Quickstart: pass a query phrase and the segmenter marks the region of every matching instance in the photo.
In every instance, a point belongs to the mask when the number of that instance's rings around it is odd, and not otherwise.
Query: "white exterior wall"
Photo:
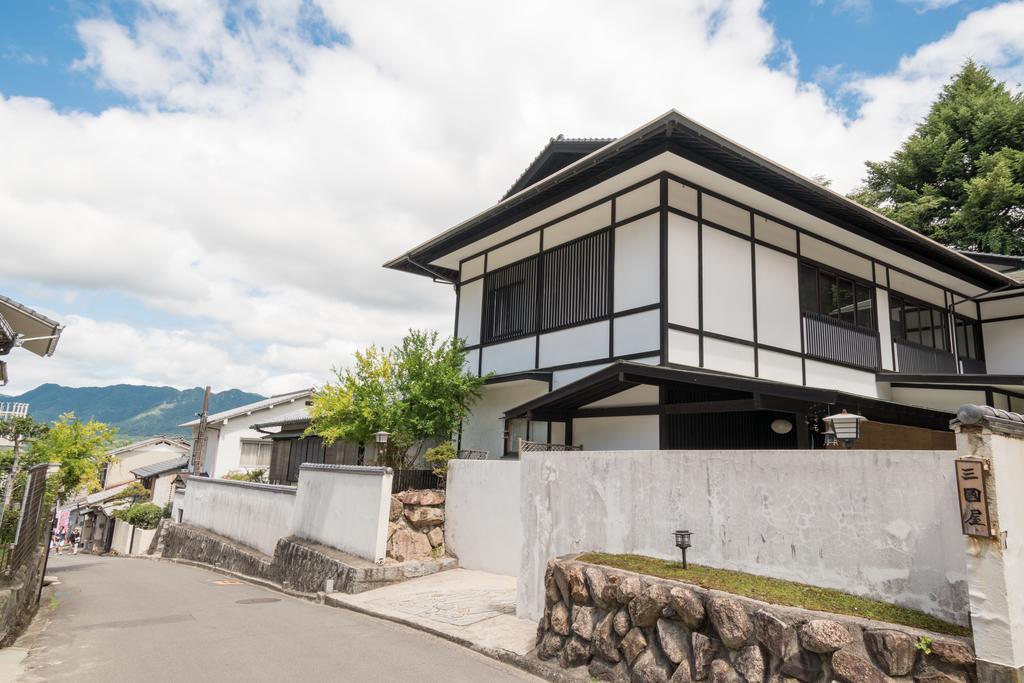
[[[799,352],[801,347],[800,330],[800,313],[798,267],[797,259],[767,247],[757,246],[755,250],[756,267],[758,343]]]
[[[575,444],[581,444],[586,450],[609,450],[646,448],[655,449],[659,448],[659,419],[657,415],[635,416],[573,419],[573,440]]]
[[[986,362],[987,373],[1024,373],[1024,353],[1022,353],[1022,342],[1024,342],[1024,319],[990,323],[983,323],[983,337]]]
[[[242,439],[259,439],[265,435],[249,428],[253,424],[270,421],[276,418],[294,413],[303,408],[308,397],[303,397],[265,409],[225,420],[209,423],[207,433],[207,449],[203,464],[203,471],[214,477],[220,477],[232,471],[249,471],[240,465],[241,443]],[[198,428],[193,426],[193,439],[196,438]]]
[[[176,522],[180,519],[183,520],[183,515],[185,500],[185,490],[179,488],[174,493],[172,501],[172,520]]]
[[[111,546],[111,551],[124,556],[133,555],[143,555],[147,553],[153,539],[158,529],[143,529],[135,527],[121,520],[113,519],[114,529]]]
[[[617,312],[659,302],[660,293],[659,266],[660,261],[659,216],[655,214],[644,217],[617,228],[615,233],[614,276],[614,296],[613,309]]]
[[[502,417],[505,411],[547,393],[547,384],[543,382],[526,380],[514,382],[500,383],[483,386],[480,399],[474,404],[471,414],[463,422],[459,447],[464,450],[487,450],[489,459],[500,459],[504,454],[504,424]]]
[[[520,462],[514,460],[496,461],[456,460],[450,463],[447,478],[445,508],[445,548],[458,558],[460,567],[506,575],[519,576],[523,538],[520,509]]]
[[[292,487],[250,483],[197,477],[190,477],[186,488],[183,523],[205,528],[215,533],[235,540],[268,555],[273,555],[278,540],[291,534],[293,510],[296,498],[296,489]]]
[[[606,320],[544,334],[540,336],[540,367],[548,367],[579,362],[604,359],[609,355],[609,324]]]
[[[753,339],[752,275],[751,270],[751,247],[749,242],[726,232],[705,226],[702,232],[703,262],[704,330],[750,341]]]
[[[539,619],[544,603],[543,575],[547,560],[557,555],[590,550],[642,554],[667,559],[678,559],[671,532],[678,528],[691,528],[694,537],[689,557],[695,563],[750,572],[842,590],[919,609],[964,624],[967,596],[953,462],[955,452],[821,450],[813,451],[657,451],[635,452],[525,453],[521,459],[523,561],[518,587],[518,616]]]
[[[296,496],[300,504],[296,506],[292,527],[293,534],[381,564],[385,558],[392,479],[391,468],[306,464],[301,466]]]
[[[179,472],[170,472],[156,478],[153,486],[152,495],[152,502],[158,505],[163,506],[171,501],[173,490],[173,481]]]

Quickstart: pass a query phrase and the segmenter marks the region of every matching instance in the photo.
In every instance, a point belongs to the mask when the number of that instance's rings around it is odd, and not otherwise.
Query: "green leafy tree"
[[[1011,93],[1004,84],[995,80],[987,69],[969,60],[946,86],[916,130],[886,162],[867,162],[868,175],[863,186],[850,197],[917,231],[955,248],[1015,255],[1024,253],[1024,95]]]
[[[164,509],[160,506],[149,502],[136,503],[125,509],[114,512],[116,518],[141,529],[155,529],[159,522],[163,516]]]
[[[320,435],[327,444],[340,440],[370,445],[374,443],[374,434],[379,431],[389,432],[387,447],[378,457],[378,463],[402,470],[418,459],[426,446],[433,442],[449,440],[479,395],[484,379],[463,371],[466,354],[463,341],[457,338],[440,339],[438,333],[411,330],[399,345],[387,351],[374,346],[355,354],[355,366],[343,371],[335,369],[336,383],[329,383],[314,395],[311,410],[311,424],[306,434]]]
[[[116,430],[103,423],[93,420],[83,422],[71,413],[66,413],[53,423],[45,436],[33,441],[26,457],[26,465],[45,463],[56,463],[60,465],[59,471],[47,482],[51,492],[60,500],[67,500],[83,489],[91,492],[100,489],[100,471],[112,458],[107,453],[116,438]]]
[[[48,425],[36,421],[28,416],[9,417],[0,421],[0,438],[6,439],[12,443],[11,459],[10,464],[4,462],[4,469],[11,473],[7,483],[4,488],[3,503],[3,511],[9,507],[12,496],[14,479],[20,470],[21,464],[21,448],[24,443],[44,436],[48,430]]]

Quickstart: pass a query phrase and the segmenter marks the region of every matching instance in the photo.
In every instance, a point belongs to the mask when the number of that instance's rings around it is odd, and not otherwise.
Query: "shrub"
[[[426,451],[424,458],[426,462],[432,465],[432,473],[444,480],[447,474],[449,461],[457,457],[457,453],[454,446],[451,442],[444,442]]]
[[[166,519],[171,518],[172,514],[172,503],[168,502],[163,506],[162,513],[162,517]]]
[[[268,483],[267,469],[255,469],[250,471],[234,470],[228,472],[221,478],[230,480],[260,483]]]
[[[138,481],[134,481],[112,497],[111,500],[117,500],[149,498],[151,492],[144,487],[142,483]]]
[[[135,503],[128,508],[115,512],[115,517],[127,523],[142,529],[153,529],[157,527],[163,515],[163,509],[158,505],[151,503]]]

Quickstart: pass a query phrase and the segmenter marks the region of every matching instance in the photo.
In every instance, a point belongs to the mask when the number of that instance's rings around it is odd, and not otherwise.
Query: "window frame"
[[[586,324],[608,318],[612,314],[611,276],[614,266],[612,226],[591,232],[540,252],[540,265],[538,273],[539,303],[537,311],[539,332],[548,332]],[[583,274],[587,287],[562,286],[553,294],[549,291],[549,287],[560,283],[548,281],[552,265],[565,266],[562,262],[553,263],[560,255],[570,250],[582,248],[583,254],[569,266],[570,280],[572,272]],[[594,308],[590,314],[577,316],[565,315],[565,311],[584,311],[588,308]],[[593,301],[587,301],[585,294],[590,291],[597,292]],[[585,246],[589,242],[595,242],[595,247]],[[555,321],[550,321],[553,315],[559,315]],[[551,313],[552,309],[559,313]]]
[[[502,342],[536,334],[538,321],[537,308],[537,291],[539,284],[540,253],[530,256],[485,273],[483,280],[481,342],[485,344]],[[510,292],[515,286],[522,286],[525,291],[520,297],[526,309],[522,317],[522,329],[512,330],[495,330],[495,316],[497,304],[495,292]],[[523,271],[521,278],[505,282],[501,280],[514,276],[515,268]],[[515,325],[515,315],[513,309],[506,324]]]
[[[807,259],[799,259],[798,264],[798,300],[801,314],[806,313],[823,316],[874,334],[878,333],[878,323],[877,284]],[[821,287],[822,281],[830,278],[836,287],[845,282],[850,285],[849,292],[852,298],[852,320],[842,316],[842,304],[837,308],[838,316],[822,310],[823,302]],[[805,288],[804,269],[814,270],[814,299],[815,305],[813,309],[806,306],[809,291]],[[860,324],[861,312],[858,305],[861,300],[856,297],[859,289],[867,292],[870,306],[865,313],[868,317],[869,325]],[[836,303],[841,304],[838,300],[841,290],[837,294]]]
[[[246,438],[240,438],[239,465],[240,468],[249,469],[269,469],[272,461],[273,453],[273,443],[262,439]],[[258,454],[257,461],[262,458],[264,448],[266,447],[266,464],[245,464],[244,460],[245,456],[244,449],[246,445],[254,445],[258,446]]]
[[[893,341],[897,341],[942,353],[954,354],[952,337],[955,333],[955,326],[950,326],[950,314],[948,310],[897,291],[889,291],[889,297],[890,335]],[[929,324],[927,329],[931,330],[932,344],[921,342],[922,336],[917,341],[908,336],[907,311],[907,303],[913,307],[918,316],[918,322],[915,332],[919,335],[924,331],[921,321],[921,313],[928,312]],[[935,346],[935,317],[936,313],[941,317],[944,346]],[[900,313],[899,334],[893,316],[897,309]],[[902,303],[899,307],[893,305],[896,300]]]

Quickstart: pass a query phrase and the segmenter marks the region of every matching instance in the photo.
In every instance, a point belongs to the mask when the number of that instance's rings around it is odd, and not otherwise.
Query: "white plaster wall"
[[[1004,299],[988,302],[982,301],[981,305],[982,320],[1001,317],[1024,315],[1024,295],[1012,298]]]
[[[704,367],[710,369],[753,377],[755,375],[754,368],[754,351],[753,347],[743,345],[731,342],[705,337],[704,342]]]
[[[758,349],[758,377],[798,385],[803,384],[802,365],[801,358],[763,349]]]
[[[702,198],[702,218],[713,222],[724,227],[730,228],[739,232],[749,235],[751,228],[751,216],[749,211],[731,203],[705,193]]]
[[[185,489],[179,489],[175,491],[172,502],[172,518],[176,523],[179,519],[179,511],[184,511],[185,495]]]
[[[552,389],[556,389],[560,387],[578,380],[608,366],[608,363],[599,363],[597,364],[556,371],[552,373]]]
[[[795,230],[759,215],[755,215],[754,220],[755,238],[785,249],[790,252],[795,253],[797,249],[797,234]]]
[[[482,351],[482,374],[492,373],[501,374],[522,371],[534,368],[536,359],[536,341],[534,336],[529,337],[491,346],[484,347]]]
[[[462,568],[515,576],[519,573],[523,540],[520,509],[520,462],[515,460],[495,461],[456,460],[449,464],[446,489],[445,514],[445,548],[457,557]]]
[[[607,201],[592,208],[550,226],[544,229],[544,249],[547,250],[559,245],[608,226],[611,224],[611,201]]]
[[[668,362],[695,367],[700,367],[700,339],[698,335],[671,329],[668,332]]]
[[[704,227],[702,232],[703,262],[704,329],[713,332],[747,340],[753,340],[753,328],[751,250],[749,242],[714,228]]]
[[[668,280],[667,284],[668,304],[668,322],[695,328],[699,327],[698,266],[698,229],[695,221],[673,214],[668,215]]]
[[[945,306],[943,290],[897,271],[889,269],[889,284],[894,293],[908,294],[921,300],[941,307]]]
[[[619,392],[585,405],[586,408],[600,407],[654,405],[658,404],[659,398],[659,391],[657,386],[649,385],[639,385]]]
[[[301,469],[296,493],[299,503],[296,507],[291,531],[296,536],[323,544],[374,562],[383,562],[386,552],[387,529],[392,480],[391,468],[304,464]]]
[[[664,451],[626,452],[526,453],[521,458],[523,561],[518,586],[518,616],[539,619],[544,604],[543,575],[547,560],[562,554],[594,550],[678,559],[671,532],[679,528],[691,528],[694,541],[688,557],[696,563],[745,571],[843,590],[919,609],[964,624],[967,600],[952,451]]]
[[[673,180],[668,180],[668,197],[669,205],[695,216],[698,214],[698,194],[696,189],[679,183]]]
[[[805,257],[827,265],[843,273],[855,275],[867,281],[873,281],[872,265],[870,261],[835,247],[825,242],[803,234],[800,240],[801,255]]]
[[[891,400],[902,404],[947,411],[953,413],[957,412],[960,406],[967,404],[985,405],[985,393],[981,391],[975,391],[932,388],[919,388],[891,387]]]
[[[621,221],[647,210],[657,207],[659,203],[660,193],[660,181],[656,180],[624,194],[616,198],[616,220]]]
[[[227,480],[196,477],[190,477],[186,488],[183,523],[202,527],[255,549],[267,555],[273,555],[277,540],[291,534],[292,518],[296,500],[296,489],[292,487],[238,482]]]
[[[540,340],[540,368],[607,358],[609,353],[609,324],[607,320],[594,323],[573,327],[541,335]]]
[[[480,343],[480,330],[482,311],[483,278],[460,287],[459,298],[457,328],[457,335],[465,340],[466,345],[474,345]]]
[[[157,477],[154,483],[152,493],[152,502],[158,505],[163,506],[171,501],[172,493],[172,483],[178,472],[171,472]]]
[[[1013,374],[1024,373],[1024,353],[1022,353],[1022,342],[1024,342],[1024,319],[982,324],[987,373],[1008,373]]]
[[[604,450],[613,451],[620,450],[657,449],[659,445],[659,421],[656,415],[609,417],[574,419],[573,424],[573,440],[575,444],[581,444],[586,450]]]
[[[522,381],[484,385],[480,399],[473,405],[470,415],[463,421],[460,444],[463,450],[487,450],[490,458],[495,459],[503,457],[504,442],[503,438],[504,424],[502,416],[505,411],[547,393],[547,383],[538,381]]]
[[[474,375],[478,375],[479,365],[479,360],[480,348],[470,350],[466,353],[466,357],[463,366],[464,371]]]
[[[877,397],[877,386],[874,373],[808,359],[805,363],[806,375],[806,385],[814,387],[827,388],[869,397]]]
[[[785,349],[800,351],[800,313],[798,271],[798,262],[795,258],[758,244],[755,249],[757,304],[758,342]]]
[[[475,258],[468,260],[460,265],[460,273],[462,281],[478,276],[484,273],[484,265],[485,257],[482,255]]]
[[[487,254],[486,266],[488,273],[504,266],[526,258],[539,252],[540,244],[540,232],[534,232],[506,245],[493,250]]]
[[[614,253],[614,311],[626,310],[658,302],[660,294],[659,271],[659,215],[650,215],[620,227],[616,228]]]
[[[616,318],[614,322],[613,337],[614,356],[620,356],[651,351],[658,351],[660,347],[660,311],[652,310],[641,313]]]

